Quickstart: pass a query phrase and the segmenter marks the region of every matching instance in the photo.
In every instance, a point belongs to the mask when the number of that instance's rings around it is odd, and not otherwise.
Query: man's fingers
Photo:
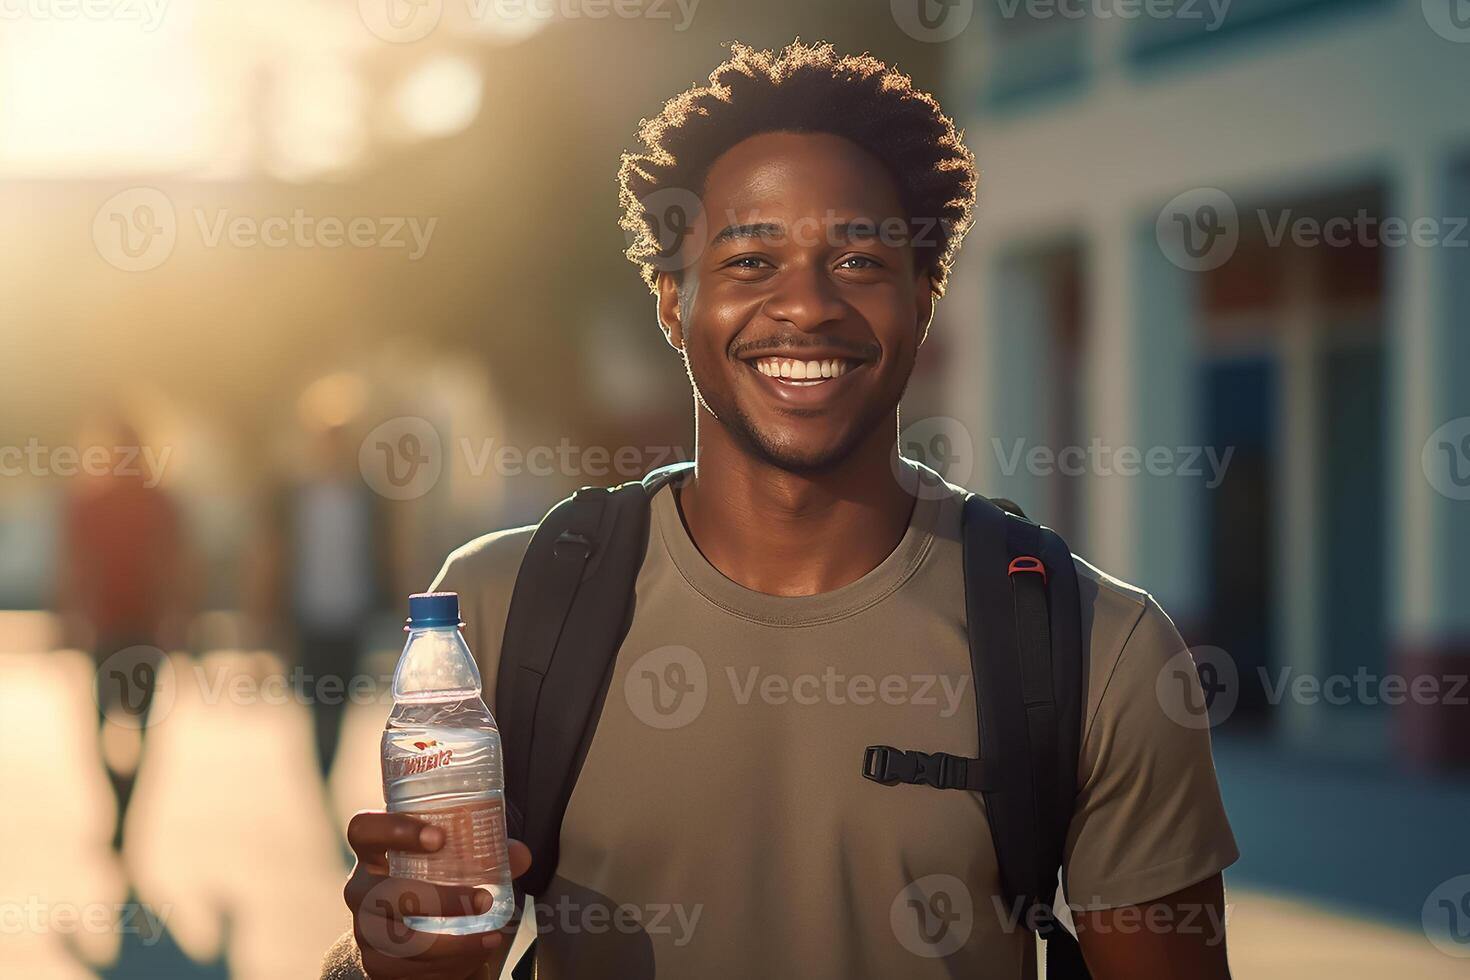
[[[443,830],[406,814],[396,814],[379,811],[359,811],[350,821],[347,830],[348,843],[356,855],[367,864],[382,864],[386,850],[396,850],[418,852],[432,852],[442,847],[445,839]]]
[[[512,930],[466,935],[443,935],[413,930],[400,920],[365,915],[358,919],[354,930],[356,940],[369,976],[396,975],[417,976],[436,971],[464,971],[503,955],[514,938]],[[403,965],[412,965],[417,969],[403,970]]]
[[[498,970],[514,937],[515,926],[500,931],[465,935],[444,935],[412,929],[405,919],[414,916],[456,916],[480,914],[489,911],[494,899],[486,889],[464,886],[444,885],[367,873],[360,869],[352,877],[343,893],[354,914],[354,935],[367,976],[380,980],[425,980],[432,977],[462,980],[487,963]]]
[[[494,900],[487,890],[470,886],[437,884],[416,880],[395,878],[368,873],[352,875],[344,890],[344,898],[348,906],[360,915],[374,915],[400,920],[408,916],[453,916],[478,915],[489,911]]]

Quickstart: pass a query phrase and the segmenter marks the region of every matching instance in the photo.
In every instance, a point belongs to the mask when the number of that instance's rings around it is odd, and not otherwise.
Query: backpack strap
[[[496,715],[501,728],[509,820],[513,836],[527,844],[533,855],[533,867],[515,883],[517,896],[542,894],[556,871],[562,819],[601,713],[615,658],[632,620],[637,573],[645,557],[651,498],[663,485],[687,471],[692,464],[674,464],[612,489],[584,487],[552,508],[534,532],[520,567],[507,616],[497,675]],[[542,691],[555,691],[555,697],[542,699]]]
[[[963,507],[963,557],[969,644],[982,758],[971,759],[870,745],[864,755],[863,776],[888,785],[900,782],[982,792],[996,850],[1004,898],[1047,942],[1047,976],[1052,980],[1085,980],[1088,976],[1075,937],[1057,923],[1051,908],[1076,793],[1076,769],[1080,749],[1083,677],[1079,594],[1071,551],[1057,534],[1028,520],[1014,503],[971,495]]]
[[[964,563],[967,614],[980,736],[997,772],[996,783],[984,793],[1005,896],[1047,943],[1047,976],[1053,980],[1088,977],[1075,937],[1056,922],[1052,907],[1076,793],[1077,760],[1080,752],[1083,679],[1080,601],[1073,559],[1064,541],[1054,533],[975,495],[965,502]]]

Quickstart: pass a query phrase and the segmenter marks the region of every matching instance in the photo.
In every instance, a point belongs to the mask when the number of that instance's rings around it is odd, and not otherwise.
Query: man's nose
[[[838,296],[835,286],[818,262],[785,269],[778,278],[775,291],[763,306],[762,312],[768,317],[803,332],[812,332],[842,319],[846,310],[846,303]]]

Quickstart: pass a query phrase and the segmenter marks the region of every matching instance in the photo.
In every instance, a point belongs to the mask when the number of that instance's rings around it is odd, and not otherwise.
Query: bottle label
[[[453,759],[453,749],[446,747],[441,748],[435,739],[403,739],[394,741],[394,745],[412,754],[387,760],[387,774],[390,779],[398,779],[412,775],[418,775],[439,768],[450,765]]]
[[[390,874],[394,877],[422,880],[440,884],[473,885],[489,884],[502,880],[508,864],[508,855],[502,799],[487,799],[443,809],[401,812],[443,829],[446,843],[434,853],[388,851]]]

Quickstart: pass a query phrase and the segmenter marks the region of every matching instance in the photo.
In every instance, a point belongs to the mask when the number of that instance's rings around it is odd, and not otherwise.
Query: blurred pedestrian
[[[112,847],[120,850],[125,818],[143,751],[143,745],[164,651],[182,642],[191,589],[187,581],[186,533],[178,504],[156,481],[158,476],[126,461],[140,458],[142,445],[136,428],[118,416],[108,416],[82,448],[103,447],[111,464],[103,471],[89,470],[76,476],[64,503],[58,605],[71,634],[91,649],[96,665],[95,689],[101,754],[117,801]]]
[[[299,695],[312,712],[318,771],[325,784],[331,770],[348,701],[346,694],[363,648],[366,624],[384,602],[389,571],[387,520],[380,501],[361,477],[355,445],[345,423],[333,421],[312,431],[303,470],[275,492],[272,509],[268,571],[272,615],[286,627],[286,641],[295,651]]]

